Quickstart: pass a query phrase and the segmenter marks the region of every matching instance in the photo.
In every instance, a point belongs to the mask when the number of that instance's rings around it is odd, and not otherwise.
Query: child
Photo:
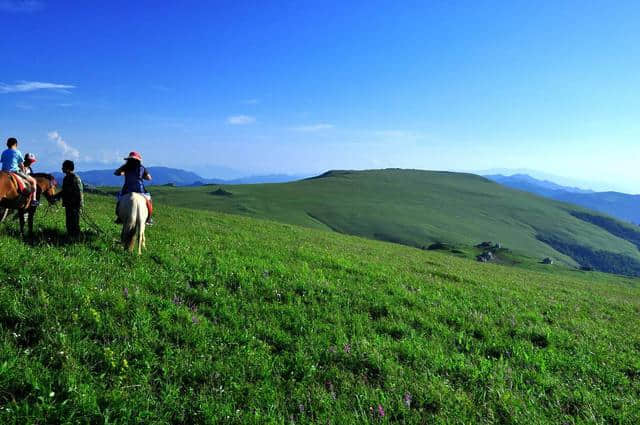
[[[24,156],[24,160],[23,162],[24,168],[24,172],[28,175],[32,175],[33,171],[31,167],[37,160],[34,154],[30,153],[26,153]]]
[[[67,231],[70,237],[76,237],[80,235],[80,229],[79,225],[80,217],[80,212],[83,207],[83,185],[80,178],[74,172],[75,166],[73,161],[65,160],[62,165],[62,171],[65,175],[61,191],[55,195],[55,200],[62,198],[66,214],[66,225]]]
[[[140,193],[146,198],[148,211],[147,225],[153,225],[152,214],[153,210],[151,198],[150,194],[147,192],[144,184],[144,180],[151,180],[152,178],[147,169],[142,164],[142,157],[138,152],[132,151],[127,158],[123,159],[127,162],[114,172],[114,175],[119,176],[124,176],[125,180],[124,184],[118,196],[118,201],[123,196],[129,193]],[[116,206],[116,216],[117,214],[117,204]],[[117,224],[120,220],[116,220]]]
[[[32,190],[30,197],[30,207],[37,207],[39,203],[36,198],[37,194],[37,184],[35,179],[26,173],[24,163],[24,157],[18,149],[18,140],[12,137],[7,140],[7,149],[3,151],[0,160],[2,163],[2,171],[14,173],[27,180],[31,186]]]

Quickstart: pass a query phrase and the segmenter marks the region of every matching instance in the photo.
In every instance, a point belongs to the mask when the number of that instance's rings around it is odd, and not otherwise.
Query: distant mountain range
[[[298,180],[306,176],[295,176],[280,174],[256,176],[249,176],[231,180],[217,179],[207,179],[193,172],[179,169],[164,167],[149,167],[148,169],[153,178],[147,185],[165,185],[170,184],[178,186],[197,186],[209,184],[235,184],[281,183]],[[113,175],[114,169],[107,170],[100,170],[78,171],[77,173],[86,184],[97,186],[121,186],[124,178]],[[58,180],[62,181],[63,175],[60,173],[53,173]]]
[[[549,181],[538,180],[528,175],[518,174],[512,176],[496,175],[489,175],[485,177],[504,186],[532,193],[549,198],[589,208],[635,224],[640,224],[640,195],[633,195],[617,192],[597,192],[559,185]]]

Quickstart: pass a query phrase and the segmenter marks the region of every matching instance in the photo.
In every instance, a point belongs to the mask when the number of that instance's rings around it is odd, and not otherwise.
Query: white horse
[[[136,193],[129,193],[120,198],[118,206],[118,216],[123,224],[121,235],[121,241],[125,249],[133,252],[134,246],[137,238],[138,246],[138,255],[142,254],[142,248],[146,249],[145,238],[145,228],[148,212],[146,200],[143,195]]]

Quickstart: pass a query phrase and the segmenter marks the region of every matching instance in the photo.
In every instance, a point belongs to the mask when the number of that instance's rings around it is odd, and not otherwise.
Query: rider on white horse
[[[139,193],[145,197],[148,210],[147,225],[152,225],[153,221],[151,217],[153,209],[151,199],[151,195],[148,193],[144,184],[144,180],[150,181],[152,178],[149,172],[142,164],[142,156],[137,152],[133,151],[123,160],[127,161],[113,173],[117,176],[124,176],[125,180],[124,184],[118,195],[118,203],[124,195],[131,193]],[[118,209],[118,205],[116,205],[116,216]],[[115,222],[120,223],[119,217]]]

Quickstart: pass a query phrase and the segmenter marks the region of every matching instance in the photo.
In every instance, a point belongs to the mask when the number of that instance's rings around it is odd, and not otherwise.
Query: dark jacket
[[[116,170],[116,175],[124,174],[125,180],[124,184],[121,190],[121,195],[124,195],[128,193],[147,193],[143,180],[148,176],[148,172],[145,167],[140,164],[135,167],[129,167],[125,164],[124,166]]]
[[[83,185],[81,180],[75,173],[70,173],[64,177],[61,191],[55,195],[55,199],[62,199],[64,208],[83,208]]]

